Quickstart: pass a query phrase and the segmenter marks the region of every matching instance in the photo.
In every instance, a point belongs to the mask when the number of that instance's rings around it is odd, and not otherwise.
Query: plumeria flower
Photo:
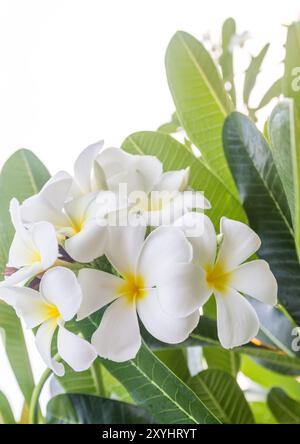
[[[200,192],[195,199],[195,193],[186,190],[188,184],[189,174],[189,168],[176,171],[171,171],[163,173],[162,163],[154,156],[149,156],[133,155],[116,148],[109,148],[102,151],[97,158],[97,160],[104,172],[107,182],[109,188],[115,191],[120,188],[120,184],[126,184],[126,189],[128,196],[129,217],[133,218],[137,217],[146,225],[156,226],[163,225],[168,225],[185,213],[195,208],[207,209],[211,206]]]
[[[68,200],[68,196],[73,185],[73,179],[65,173],[61,172],[52,178],[37,195],[28,199],[22,204],[21,211],[23,221],[28,225],[40,221],[46,221],[51,223],[55,227],[58,239],[66,251],[75,261],[84,262],[90,262],[99,256],[103,255],[106,241],[106,226],[99,224],[99,213],[104,219],[108,212],[112,211],[111,202],[111,193],[107,191],[100,192],[108,194],[107,199],[97,200],[98,193],[93,192]]]
[[[184,229],[187,225],[190,231],[194,223],[195,229],[193,236],[188,237],[193,246],[194,254],[193,263],[198,266],[203,280],[201,299],[202,303],[206,302],[213,293],[215,297],[217,308],[217,324],[219,340],[224,348],[232,348],[247,343],[257,335],[259,328],[259,319],[254,309],[244,295],[250,296],[266,304],[273,305],[277,304],[277,282],[266,261],[262,260],[245,261],[260,248],[261,242],[257,234],[251,229],[246,224],[223,217],[220,222],[221,242],[219,250],[217,244],[217,238],[213,224],[207,216],[197,213],[188,213],[174,223]],[[197,226],[201,227],[201,233],[196,236]]]
[[[35,338],[36,346],[45,363],[56,375],[61,376],[64,374],[64,365],[54,360],[51,354],[51,346],[54,333],[58,328],[57,343],[57,348],[60,356],[74,371],[83,371],[89,368],[97,355],[91,344],[85,340],[67,330],[64,326],[65,321],[71,320],[75,315],[82,301],[82,295],[81,290],[74,273],[66,268],[60,267],[54,267],[47,271],[43,276],[41,280],[39,292],[30,288],[24,287],[0,287],[0,298],[14,307],[18,316],[24,319],[26,326],[31,329],[39,326]]]
[[[201,290],[201,281],[199,277],[197,268],[191,263],[193,255],[192,247],[181,230],[174,227],[160,227],[154,230],[145,240],[145,227],[129,227],[111,227],[109,231],[109,241],[106,254],[110,262],[118,272],[120,277],[105,272],[92,269],[81,269],[78,278],[83,294],[83,301],[78,313],[78,319],[82,319],[108,304],[99,327],[94,333],[91,341],[100,356],[118,362],[122,362],[135,357],[141,344],[138,316],[150,334],[156,338],[166,343],[175,344],[184,341],[199,322],[199,302],[197,296]],[[176,316],[176,307],[183,299],[186,305],[185,316]],[[170,308],[168,304],[174,305],[173,315],[168,315],[164,308]]]
[[[0,285],[13,285],[23,283],[52,266],[56,262],[58,255],[58,244],[54,227],[49,222],[41,222],[35,223],[27,229],[24,225],[21,220],[19,202],[15,199],[11,199],[10,208],[11,219],[15,229],[15,234],[9,251],[8,266],[17,270],[3,281]]]

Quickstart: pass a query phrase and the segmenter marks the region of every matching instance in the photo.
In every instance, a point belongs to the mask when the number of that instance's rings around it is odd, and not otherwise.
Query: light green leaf
[[[45,167],[33,153],[29,150],[21,149],[13,154],[6,162],[3,167],[0,176],[0,280],[3,280],[3,274],[7,261],[9,248],[13,237],[14,231],[10,220],[9,209],[9,202],[14,196],[21,202],[27,198],[38,192],[49,178],[49,173]]]
[[[226,216],[230,218],[240,220],[245,222],[246,220],[243,209],[238,199],[229,192],[218,178],[201,160],[187,151],[186,147],[168,135],[157,132],[139,132],[131,135],[123,142],[122,148],[128,152],[135,154],[143,154],[156,156],[163,162],[164,168],[167,171],[190,167],[190,176],[189,185],[196,191],[203,191],[205,196],[211,203],[212,207],[208,214],[217,228],[219,225],[219,221],[222,216]]]
[[[231,101],[225,90],[222,78],[213,60],[203,45],[192,36],[187,33],[180,31],[175,34],[169,44],[166,54],[166,68],[169,85],[176,108],[177,115],[190,140],[199,148],[207,165],[216,174],[227,189],[237,195],[236,189],[224,155],[221,136],[224,119],[233,108]]]
[[[161,125],[160,126],[157,130],[158,131],[166,134],[170,134],[174,133],[178,131],[180,127],[180,123],[176,114],[177,113],[173,113],[170,121],[165,123]]]
[[[295,235],[295,240],[299,259],[300,261],[300,128],[299,121],[296,115],[296,111],[294,108],[294,103],[292,99],[286,99],[277,105],[271,114],[269,126],[269,131],[274,160],[284,188],[289,204],[292,216]]]
[[[232,40],[236,32],[236,24],[234,18],[229,18],[224,21],[222,28],[222,53],[220,57],[219,61],[222,71],[224,83],[229,83],[231,87],[228,91],[232,99],[234,106],[236,103],[236,95],[234,78],[233,55],[233,49],[231,46]]]
[[[59,395],[51,399],[47,406],[46,422],[49,424],[153,424],[153,418],[145,411],[139,407],[115,400],[88,395],[70,394]]]
[[[272,414],[266,402],[251,402],[250,405],[252,411],[255,419],[256,424],[277,424],[276,420]]]
[[[243,95],[244,104],[248,105],[249,103],[249,99],[252,91],[254,87],[263,62],[269,48],[270,44],[266,44],[262,49],[258,55],[254,57],[252,57],[251,61],[246,71],[245,75]]]
[[[27,351],[25,340],[21,323],[13,308],[1,301],[0,302],[0,334],[2,330],[5,350],[9,361],[21,391],[23,394],[27,404],[29,405],[32,392],[34,388],[34,382],[29,357]]]
[[[202,401],[215,415],[222,423],[231,424],[253,424],[254,420],[253,415],[241,389],[234,378],[227,373],[219,370],[207,370],[200,373],[196,376],[190,379],[189,384],[192,389]]]
[[[267,402],[269,407],[277,421],[281,424],[300,424],[300,403],[289,397],[286,394],[281,388],[273,388],[269,393],[267,398]]]
[[[278,282],[278,294],[279,300],[296,323],[300,324],[300,304],[297,296],[300,286],[300,267],[295,246],[290,214],[284,190],[272,157],[272,152],[268,146],[266,140],[253,123],[246,117],[239,113],[232,113],[225,122],[223,136],[225,151],[234,176],[251,226],[260,237],[262,241],[262,245],[257,254],[268,262]]]
[[[270,101],[275,98],[279,97],[282,92],[282,87],[283,79],[281,78],[274,82],[266,92],[262,98],[259,104],[255,109],[256,111],[264,107],[269,104]]]
[[[286,97],[294,98],[296,107],[300,115],[300,22],[293,22],[288,28],[286,46],[285,69],[283,83],[283,92]]]
[[[205,358],[209,369],[216,369],[221,370],[229,374],[235,378],[240,368],[240,355],[233,350],[226,350],[222,348],[216,347],[203,347],[203,353]]]
[[[9,402],[3,392],[0,391],[0,424],[15,424],[15,419],[10,405]]]

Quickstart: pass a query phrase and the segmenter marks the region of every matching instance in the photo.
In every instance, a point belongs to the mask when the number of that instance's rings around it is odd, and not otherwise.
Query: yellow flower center
[[[133,303],[139,299],[143,299],[147,295],[147,291],[145,288],[145,283],[144,278],[140,275],[135,275],[131,273],[127,273],[123,276],[124,278],[124,283],[119,287],[118,291],[118,295],[126,297],[128,303]]]
[[[71,223],[72,229],[74,230],[74,234],[78,234],[83,229],[85,222],[84,220],[72,220]]]
[[[48,319],[54,318],[57,319],[57,318],[61,317],[61,315],[56,305],[50,304],[48,304],[47,307],[47,315]]]
[[[217,262],[215,265],[209,265],[205,268],[206,274],[206,281],[209,287],[221,292],[223,292],[229,284],[230,278],[230,273],[225,271],[224,266],[220,263]]]
[[[150,193],[146,198],[140,199],[136,206],[134,206],[135,211],[137,208],[143,211],[149,212],[153,212],[160,211],[166,206],[169,204],[173,197],[173,193],[165,191],[166,192],[159,192],[155,191]]]

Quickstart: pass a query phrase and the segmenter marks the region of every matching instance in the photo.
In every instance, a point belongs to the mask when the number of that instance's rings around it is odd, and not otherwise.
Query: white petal
[[[54,319],[50,319],[41,325],[37,331],[35,339],[36,346],[44,361],[49,368],[52,369],[55,374],[59,376],[64,376],[64,368],[63,364],[59,363],[52,358],[51,353],[51,349],[52,339],[55,331],[57,327],[57,321]]]
[[[28,238],[28,241],[24,241],[24,236],[17,232],[15,234],[9,250],[8,266],[18,268],[24,266],[29,266],[35,261],[36,255],[34,244],[30,238]]]
[[[164,272],[166,273],[157,284],[158,295],[160,303],[164,311],[169,315],[177,318],[185,317],[193,313],[203,305],[208,299],[211,294],[211,290],[206,285],[204,272],[201,268],[190,263],[186,264],[174,264]]]
[[[69,269],[62,267],[54,267],[47,271],[43,276],[40,285],[40,291],[45,299],[57,307],[63,319],[66,321],[70,320],[74,317],[78,310],[82,301],[82,295],[80,287],[75,274]]]
[[[153,189],[161,191],[184,191],[188,183],[190,168],[174,171],[169,171],[162,174],[158,182],[154,185]]]
[[[81,226],[86,222],[87,216],[91,216],[89,212],[90,207],[96,199],[98,193],[89,193],[85,195],[75,198],[70,201],[66,203],[64,207],[66,212],[72,223],[77,226]]]
[[[142,322],[151,335],[161,341],[172,344],[176,344],[185,340],[198,324],[200,316],[199,310],[184,318],[175,318],[166,314],[162,309],[159,301],[157,291],[154,289],[149,291],[149,293],[145,298],[138,301],[137,310],[138,308],[138,314]]]
[[[129,273],[135,273],[138,256],[144,241],[146,231],[146,227],[142,226],[131,226],[129,225],[124,227],[118,226],[108,228],[108,241],[105,253],[111,263],[118,272],[122,275]]]
[[[277,282],[267,262],[263,260],[256,260],[243,264],[231,272],[230,277],[230,286],[241,292],[259,300],[264,303],[272,305],[276,305],[277,301],[277,293],[278,289]]]
[[[21,268],[12,274],[10,276],[6,277],[4,281],[0,282],[0,287],[3,286],[7,286],[20,284],[24,284],[30,279],[34,277],[38,274],[43,271],[43,270],[40,263],[34,263],[33,265],[25,266]]]
[[[120,183],[127,183],[127,188],[129,193],[133,191],[150,191],[158,180],[162,172],[162,164],[155,156],[142,156],[129,154],[118,148],[109,148],[102,151],[102,153],[97,157],[97,161],[104,170],[108,185],[110,190],[117,191],[117,190]]]
[[[243,223],[223,217],[220,224],[221,232],[224,236],[220,248],[218,260],[223,263],[227,270],[231,270],[243,262],[258,250],[261,244],[259,236],[249,227]]]
[[[16,238],[15,242],[19,244],[22,249],[22,255],[24,255],[26,249],[31,250],[35,247],[34,246],[28,230],[25,228],[21,218],[20,206],[18,200],[14,198],[10,202],[10,210],[9,208],[12,223],[14,226],[16,233]]]
[[[24,319],[27,328],[33,328],[39,325],[46,320],[49,319],[49,306],[45,302],[41,296],[40,293],[30,288],[24,287],[0,287],[0,299],[4,300],[8,304],[14,307],[18,316]]]
[[[58,336],[57,340],[58,352],[62,359],[75,371],[80,372],[86,370],[90,367],[97,356],[96,352],[94,348],[89,342],[82,338],[70,332],[61,325],[59,325]]]
[[[206,266],[214,263],[216,255],[217,243],[217,239],[214,227],[210,219],[204,214],[196,212],[185,213],[183,217],[175,221],[174,225],[182,229],[189,240],[193,247],[193,262],[205,268]]]
[[[40,259],[41,265],[43,269],[47,269],[54,264],[58,256],[58,245],[56,233],[54,227],[50,223],[46,222],[40,222],[33,225],[30,229],[30,233],[35,246],[40,255]]]
[[[95,219],[87,222],[79,233],[74,235],[65,241],[64,246],[67,253],[76,261],[84,263],[92,262],[95,259],[103,255],[104,253],[107,240],[107,228],[105,227],[99,226]]]
[[[80,320],[86,317],[113,301],[118,297],[118,288],[122,285],[124,281],[118,277],[100,270],[88,269],[80,269],[78,277],[78,281],[81,287],[83,296],[82,303],[77,314],[77,319]]]
[[[91,145],[82,151],[75,162],[74,169],[75,179],[84,193],[88,193],[92,191],[91,187],[92,173],[94,161],[95,161],[97,156],[103,148],[104,143],[105,142],[101,141]]]
[[[44,185],[39,194],[42,199],[43,199],[50,205],[54,208],[61,210],[71,188],[73,180],[71,176],[65,171],[61,171],[57,173]]]
[[[123,362],[135,357],[141,345],[141,340],[135,304],[129,304],[125,297],[120,297],[111,304],[106,310],[101,321],[100,325],[93,335],[91,341],[99,355],[104,358],[117,362]]]
[[[169,268],[174,264],[191,262],[193,253],[192,247],[185,237],[183,232],[179,229],[174,227],[164,227],[163,226],[152,231],[145,241],[141,250],[138,261],[137,270],[146,280],[147,287],[151,287],[157,284],[162,275],[164,277],[165,269]]]
[[[244,296],[243,296],[234,289],[227,289],[226,293],[220,294],[215,292],[217,307],[217,324],[219,340],[224,348],[228,349],[246,344],[256,336],[259,330],[259,319],[254,309]]]

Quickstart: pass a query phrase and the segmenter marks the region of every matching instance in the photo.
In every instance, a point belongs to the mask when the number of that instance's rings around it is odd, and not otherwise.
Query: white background
[[[272,47],[265,62],[253,99],[254,106],[265,90],[281,73],[280,63],[284,56],[283,45],[286,31],[283,25],[299,18],[300,2],[293,0],[208,0],[4,0],[0,0],[0,166],[17,148],[24,147],[32,149],[48,167],[52,173],[60,169],[72,170],[73,160],[84,146],[104,138],[109,145],[119,146],[125,137],[134,131],[154,129],[169,118],[173,108],[164,70],[164,54],[169,40],[177,30],[185,30],[200,38],[208,29],[217,43],[222,22],[230,15],[237,20],[239,33],[248,29],[253,37],[246,45],[247,52],[255,54],[268,41],[272,41]],[[4,354],[0,345],[0,388],[9,398],[17,415],[21,408],[21,396]],[[40,376],[43,366],[30,341],[30,346],[35,376]],[[240,71],[245,67],[248,60],[239,50],[237,64]]]

